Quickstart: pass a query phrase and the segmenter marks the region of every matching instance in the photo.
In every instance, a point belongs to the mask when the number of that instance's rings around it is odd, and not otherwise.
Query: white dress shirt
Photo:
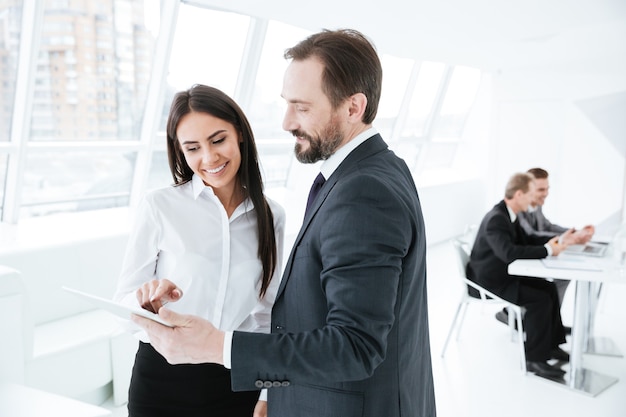
[[[229,219],[222,205],[210,186],[205,186],[200,177],[194,175],[193,180],[181,185],[160,189],[147,194],[138,208],[134,225],[131,231],[115,298],[118,302],[137,307],[136,290],[144,283],[153,279],[167,278],[183,290],[183,296],[179,301],[168,304],[167,308],[180,313],[197,315],[210,321],[213,325],[222,330],[237,330],[268,333],[270,329],[271,311],[281,276],[281,272],[285,221],[285,210],[272,200],[267,199],[273,214],[277,248],[277,266],[264,298],[259,300],[262,272],[262,265],[258,257],[258,236],[256,216],[252,202],[248,199],[238,206]],[[129,322],[130,329],[144,342],[149,342],[146,332]]]

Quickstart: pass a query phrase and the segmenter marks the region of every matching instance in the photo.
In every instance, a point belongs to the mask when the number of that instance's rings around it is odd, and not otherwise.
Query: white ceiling
[[[568,71],[626,73],[626,0],[620,0],[431,0],[321,0],[306,2],[294,0],[193,0],[189,3],[209,5],[213,7],[281,21],[316,31],[325,28],[351,27],[362,31],[372,39],[381,52],[402,56],[473,66],[491,70],[512,69],[551,69]]]

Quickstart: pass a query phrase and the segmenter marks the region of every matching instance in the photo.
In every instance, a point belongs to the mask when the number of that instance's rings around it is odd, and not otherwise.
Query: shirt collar
[[[201,177],[195,174],[194,174],[191,181],[192,189],[192,193],[194,200],[197,200],[202,193],[205,192],[213,198],[215,202],[220,204],[211,186],[205,185]],[[254,208],[253,204],[249,197],[244,200],[244,201],[233,213],[230,219],[231,221],[240,215],[240,214],[248,212]]]
[[[207,190],[210,194],[214,194],[212,188],[212,187],[205,185],[201,177],[195,174],[192,177],[192,187],[193,195],[194,199],[196,199],[201,195],[203,191]]]
[[[353,138],[341,147],[325,161],[321,164],[320,170],[325,179],[329,178],[349,154],[361,144],[368,139],[378,133],[374,127],[370,127]]]
[[[506,206],[507,210],[510,217],[512,223],[516,222],[517,216],[511,208],[507,205]]]
[[[534,212],[538,210],[539,206],[537,206],[529,205],[527,212],[530,213]]]

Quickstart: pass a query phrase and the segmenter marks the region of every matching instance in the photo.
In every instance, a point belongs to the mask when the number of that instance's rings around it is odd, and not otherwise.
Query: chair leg
[[[517,338],[518,340],[518,344],[520,351],[520,357],[522,372],[524,374],[527,372],[526,365],[524,341],[524,333],[522,321],[522,316],[521,311],[516,312],[516,318],[518,330]]]
[[[464,320],[466,316],[466,313],[469,303],[466,297],[464,297],[464,299],[459,321],[457,325],[456,340],[458,341],[460,337],[460,333]]]
[[[515,328],[515,324],[517,316],[517,314],[512,308],[506,307],[508,319],[508,325],[510,330],[511,336],[511,341],[515,341],[516,340],[517,332]]]
[[[441,356],[443,358],[445,354],[449,340],[455,327],[456,324],[457,326],[457,320],[458,320],[461,309],[465,303],[465,297],[463,296],[460,301],[455,314],[448,333],[444,344],[442,349]],[[459,325],[460,327],[460,322]]]

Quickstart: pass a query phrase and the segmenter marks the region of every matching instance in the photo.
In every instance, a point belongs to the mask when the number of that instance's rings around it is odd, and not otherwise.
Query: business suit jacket
[[[412,177],[405,163],[393,154],[379,135],[374,135],[352,151],[325,183],[305,219],[288,260],[272,313],[272,334],[233,333],[231,383],[235,390],[255,389],[263,383],[274,386],[268,392],[268,409],[270,417],[417,417],[436,416],[430,354],[426,292],[426,239],[420,204]]]
[[[481,223],[472,250],[467,269],[468,278],[483,286],[498,295],[512,302],[518,302],[518,294],[520,277],[509,275],[507,266],[516,259],[537,259],[546,257],[548,252],[544,245],[548,241],[549,237],[529,235],[519,226],[519,219],[513,224],[503,199],[486,214]]]
[[[553,237],[568,230],[567,228],[551,223],[544,215],[542,211],[542,206],[537,206],[535,210],[531,212],[521,212],[518,214],[520,225],[528,235],[533,235],[547,237]]]

